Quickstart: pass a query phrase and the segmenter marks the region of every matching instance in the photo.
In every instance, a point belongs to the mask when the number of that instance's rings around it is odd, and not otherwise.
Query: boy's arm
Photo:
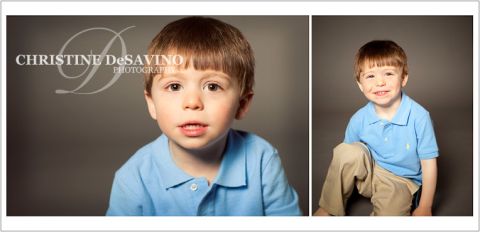
[[[361,122],[359,122],[355,116],[355,114],[349,121],[349,122],[345,131],[345,134],[344,143],[346,143],[350,144],[356,142],[360,142],[360,139],[358,131],[360,126],[361,126]]]
[[[285,174],[278,154],[274,154],[265,164],[262,171],[262,190],[265,216],[301,216],[302,214],[298,204],[298,196],[294,189],[289,184]]]
[[[422,176],[423,183],[422,184],[422,191],[419,206],[413,211],[412,216],[432,216],[432,206],[436,188],[437,176],[437,165],[436,158],[432,158],[434,159],[429,159],[421,160]]]

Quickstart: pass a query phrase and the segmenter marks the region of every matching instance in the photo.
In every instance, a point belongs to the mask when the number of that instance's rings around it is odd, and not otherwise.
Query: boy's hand
[[[432,212],[430,207],[422,207],[420,206],[414,210],[412,214],[412,216],[432,216]]]

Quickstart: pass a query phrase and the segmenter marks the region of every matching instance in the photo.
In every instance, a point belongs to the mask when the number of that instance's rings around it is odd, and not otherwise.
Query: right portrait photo
[[[473,216],[473,169],[474,96],[473,77],[473,25],[473,16],[312,16],[311,26],[312,70],[312,121],[311,127],[312,215],[318,216]]]

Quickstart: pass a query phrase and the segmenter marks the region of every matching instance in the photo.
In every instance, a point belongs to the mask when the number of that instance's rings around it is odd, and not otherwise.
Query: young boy
[[[360,48],[356,55],[354,68],[357,84],[369,103],[354,114],[347,127],[344,142],[336,147],[333,152],[333,158],[326,177],[319,203],[320,209],[314,214],[319,216],[336,215],[345,215],[345,208],[347,200],[351,195],[355,185],[360,194],[371,199],[373,206],[372,215],[388,215],[393,216],[410,215],[413,196],[421,186],[422,190],[419,204],[412,214],[416,216],[423,216],[432,215],[431,209],[436,186],[438,150],[433,128],[429,114],[425,109],[405,94],[402,89],[407,84],[408,78],[407,58],[402,48],[392,41],[371,41]]]
[[[254,70],[254,57],[251,47],[240,31],[234,27],[213,18],[197,17],[187,17],[168,24],[152,41],[148,49],[148,55],[182,55],[183,63],[170,72],[150,73],[145,76],[145,97],[150,115],[157,123],[164,134],[139,150],[117,171],[114,180],[107,215],[225,215],[259,216],[264,215],[301,215],[296,192],[288,183],[276,149],[263,139],[253,134],[230,129],[234,119],[242,119],[247,112],[253,96]],[[172,64],[166,65],[151,64],[152,68],[172,68]]]

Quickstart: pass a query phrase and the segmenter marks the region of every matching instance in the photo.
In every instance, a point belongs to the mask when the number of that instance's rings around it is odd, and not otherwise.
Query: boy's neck
[[[186,149],[173,142],[169,139],[169,145],[173,160],[178,167],[188,174],[194,177],[205,177],[210,185],[215,178],[219,170],[223,155],[226,145],[228,135],[226,135],[218,141],[211,145],[207,148],[198,150],[192,150]]]
[[[400,95],[397,101],[396,101],[390,105],[386,106],[382,106],[374,104],[374,108],[376,113],[379,118],[389,121],[393,121],[392,120],[396,114],[401,104],[402,96],[404,94],[400,94]]]

